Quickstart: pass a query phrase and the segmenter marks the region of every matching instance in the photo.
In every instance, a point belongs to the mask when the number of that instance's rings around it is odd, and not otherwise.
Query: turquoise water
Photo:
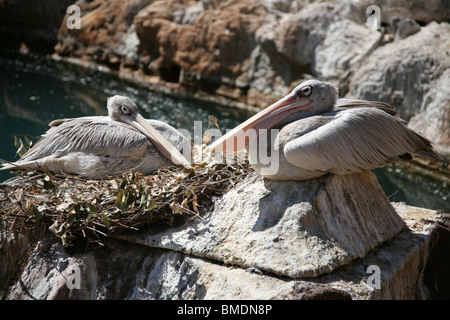
[[[0,158],[12,161],[19,159],[16,155],[17,149],[14,145],[14,135],[28,135],[32,137],[38,137],[48,129],[48,123],[57,118],[74,117],[89,115],[106,115],[106,98],[115,94],[127,95],[137,103],[144,117],[162,120],[178,128],[186,129],[193,133],[193,121],[201,121],[205,131],[209,124],[208,115],[217,117],[222,130],[230,129],[249,117],[245,111],[232,111],[217,104],[189,99],[184,99],[153,92],[147,88],[143,88],[123,81],[113,76],[41,57],[21,56],[3,52],[0,56]],[[394,167],[388,167],[375,170],[379,183],[392,202],[404,202],[411,205],[435,209],[443,209],[450,213],[450,190],[447,184],[424,176],[411,174]],[[0,182],[5,180],[11,176],[6,172],[0,172]],[[200,141],[201,136],[194,136],[194,141]]]

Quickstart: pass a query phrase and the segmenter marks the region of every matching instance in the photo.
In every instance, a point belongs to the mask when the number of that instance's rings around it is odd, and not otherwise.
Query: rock
[[[121,63],[121,59],[130,60],[137,60],[137,46],[138,42],[132,25],[134,16],[144,7],[153,1],[151,0],[111,1],[106,2],[100,0],[88,1],[80,0],[75,3],[80,9],[81,13],[80,29],[69,29],[66,25],[67,19],[69,15],[66,16],[59,29],[58,36],[58,43],[55,47],[55,51],[58,55],[76,57],[86,61],[91,61],[108,66],[114,70],[119,70]]]
[[[410,207],[400,204],[391,205],[370,173],[348,176],[329,176],[306,183],[264,181],[255,174],[226,194],[206,216],[176,229],[160,230],[153,229],[105,241],[105,247],[98,247],[86,253],[71,253],[62,247],[57,240],[38,234],[1,234],[0,269],[1,296],[10,299],[60,299],[64,298],[115,299],[306,299],[348,298],[357,299],[415,299],[448,297],[448,220],[441,221],[435,211]],[[56,26],[60,26],[55,51],[58,55],[106,66],[128,79],[143,79],[149,83],[192,92],[206,92],[263,108],[303,79],[314,77],[335,82],[346,97],[386,101],[396,106],[402,118],[409,120],[409,125],[437,144],[437,151],[449,155],[450,58],[448,53],[450,28],[448,2],[433,0],[422,1],[398,0],[390,2],[380,1],[298,1],[270,0],[262,2],[206,0],[200,1],[178,0],[164,1],[136,0],[86,1],[80,0],[75,3],[82,11],[82,30],[69,30],[62,16],[71,1],[43,6],[37,13],[19,1],[2,3],[0,32],[10,38],[20,30],[24,34],[14,46],[25,51],[36,51],[40,40],[54,44]],[[369,4],[379,5],[383,30],[371,31],[366,26],[365,10]],[[377,290],[369,285],[368,267],[374,265],[381,269],[381,287]],[[69,289],[66,284],[73,268],[81,270],[81,289]],[[29,257],[36,238],[40,239]]]
[[[332,24],[328,29],[326,36],[322,42],[316,49],[314,68],[314,73],[316,77],[340,84],[340,80],[350,67],[356,65],[365,58],[367,58],[370,54],[379,44],[381,40],[381,36],[380,32],[369,29],[362,25],[349,20],[343,20]]]
[[[421,30],[421,28],[419,24],[415,21],[407,18],[399,17],[394,17],[391,21],[391,26],[392,24],[395,34],[395,38],[396,40],[403,39],[411,35],[416,33]]]
[[[134,235],[126,240],[155,247],[165,248],[246,268],[256,268],[263,271],[293,278],[313,277],[330,272],[354,259],[363,257],[370,250],[391,238],[405,227],[403,221],[396,213],[379,186],[374,175],[370,173],[342,176],[330,175],[323,179],[311,180],[306,183],[286,182],[277,182],[264,179],[254,173],[242,183],[226,194],[207,217],[189,226],[184,226],[178,230],[169,230],[160,234],[151,234],[145,233],[142,237]]]
[[[450,34],[450,25],[446,23],[440,23],[432,22],[420,31],[406,38],[379,47],[360,65],[355,66],[354,72],[350,79],[348,97],[356,97],[361,99],[385,101],[394,105],[402,118],[409,121],[409,126],[431,140],[436,146],[437,151],[445,155],[450,155],[450,135],[449,126],[450,120],[448,110],[450,103],[450,90],[448,84],[450,80],[450,56],[447,49],[450,44],[450,38],[442,35]]]
[[[430,251],[426,267],[424,271],[424,282],[428,287],[430,299],[450,299],[450,253],[448,249],[448,245],[450,242],[450,214],[442,214],[439,220],[434,225],[435,231],[432,235],[432,241],[436,242]]]
[[[366,187],[373,184],[371,173],[347,177],[323,178],[296,188],[289,183],[265,183],[253,175],[230,191],[215,207],[213,212],[197,222],[175,230],[157,231],[158,227],[135,234],[130,234],[120,240],[111,238],[104,242],[104,246],[94,248],[86,253],[69,253],[57,239],[43,235],[29,257],[19,278],[1,293],[5,299],[252,299],[425,299],[440,294],[444,296],[449,294],[441,280],[448,278],[448,250],[444,249],[450,232],[440,226],[440,217],[435,211],[395,204],[392,208],[386,198],[389,215],[372,206],[370,197],[379,192],[364,193]],[[278,271],[285,275],[296,268],[291,259],[298,259],[302,249],[289,247],[300,235],[309,236],[312,256],[322,250],[326,255],[343,242],[343,238],[353,235],[345,247],[360,251],[362,247],[355,242],[359,231],[367,235],[380,233],[380,237],[389,237],[387,233],[394,230],[388,221],[381,221],[385,217],[396,221],[401,215],[399,231],[366,253],[363,259],[354,259],[335,269],[313,278],[280,277]],[[324,208],[323,204],[327,203],[335,208],[357,205],[373,211],[374,217],[342,211],[338,213],[317,212],[311,216],[293,214],[300,207],[308,207],[307,201],[271,212],[266,211],[275,196],[280,201],[298,202],[307,200],[301,195],[317,195],[316,207]],[[251,192],[249,184],[255,186],[254,199],[262,196],[261,190],[266,187],[259,211],[240,219],[236,213],[240,207],[251,207],[253,203],[229,202],[240,194],[246,200]],[[339,194],[335,184],[343,181],[357,183],[362,178],[361,192],[354,190],[352,197],[363,197],[362,202],[350,197],[338,204],[329,201]],[[260,251],[261,256],[254,256],[253,266],[242,262],[252,260],[238,254],[245,251],[251,255],[265,245],[272,258]],[[355,230],[347,227],[338,234],[340,228],[359,215]],[[229,218],[219,212],[220,207],[234,216]],[[438,265],[430,265],[429,256],[437,260]],[[203,254],[198,254],[195,247],[203,247]],[[380,271],[377,279],[370,269]],[[233,217],[237,222],[229,225]],[[279,264],[283,257],[285,266]],[[214,253],[207,257],[204,252]],[[316,257],[317,262],[323,257]]]
[[[313,3],[307,6],[295,14],[287,14],[282,17],[279,22],[279,27],[275,32],[275,36],[274,40],[276,45],[277,51],[287,57],[292,63],[300,65],[305,68],[309,67],[313,75],[316,67],[316,63],[315,59],[318,46],[324,41],[331,26],[338,21],[350,20],[356,22],[361,20],[359,12],[350,2],[345,1],[343,2],[329,2]],[[356,18],[354,13],[356,11]]]
[[[393,17],[404,17],[426,24],[435,21],[439,22],[448,21],[450,18],[450,5],[448,1],[436,0],[396,0],[392,1],[376,0],[375,1],[369,0],[364,0],[360,2],[366,7],[370,5],[377,5],[380,7],[381,15],[381,19],[383,23],[389,23]]]
[[[10,284],[9,282],[16,276],[17,276],[16,272],[15,267],[19,265],[20,260],[24,257],[28,248],[29,243],[31,242],[28,234],[10,233],[8,226],[3,224],[3,221],[1,225],[0,236],[0,285]]]
[[[152,60],[156,60],[157,66],[153,72],[159,73],[165,81],[178,82],[180,70],[185,74],[201,75],[201,77],[195,76],[191,79],[200,79],[200,88],[210,92],[224,84],[234,89],[234,82],[245,70],[251,53],[255,45],[254,33],[264,20],[266,9],[260,4],[250,1],[231,1],[221,4],[218,9],[212,9],[204,11],[197,15],[195,21],[191,18],[191,24],[180,24],[181,18],[177,18],[172,15],[163,13],[155,7],[163,6],[165,8],[177,5],[178,11],[192,10],[192,3],[185,1],[172,1],[167,4],[163,2],[156,2],[142,10],[134,19],[135,28],[140,41],[139,49],[141,54],[150,56]],[[170,73],[170,77],[164,75],[164,70]],[[226,91],[221,93],[227,96]],[[230,96],[235,98],[234,93]],[[168,11],[173,12],[174,8]]]

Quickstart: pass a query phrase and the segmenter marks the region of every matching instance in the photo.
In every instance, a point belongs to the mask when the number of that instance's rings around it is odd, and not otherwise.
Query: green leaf
[[[94,214],[94,212],[91,212],[91,214],[90,212],[86,218],[86,221],[90,221],[92,218]]]
[[[108,217],[106,216],[108,215],[102,214],[101,215],[102,221],[107,228],[110,229],[111,227],[111,225]]]
[[[153,209],[157,208],[157,205],[154,199],[152,198],[154,197],[149,197],[151,198],[147,200],[146,206],[146,210],[149,211],[153,210]]]
[[[26,149],[21,139],[15,136],[15,147],[17,148],[16,155],[20,157],[22,157],[22,155],[26,153]]]
[[[30,210],[30,212],[32,215],[36,220],[38,223],[43,217],[43,216],[40,212],[38,208],[34,205],[31,205]]]
[[[142,208],[146,207],[148,198],[148,193],[146,189],[145,191],[141,192],[140,203],[139,207]]]
[[[187,189],[186,189],[184,193],[187,198],[190,198],[193,194],[193,190],[189,188]]]
[[[32,143],[32,139],[31,141],[25,134],[24,138],[25,140],[25,144],[27,147],[31,147]]]
[[[120,187],[120,189],[125,189],[125,188],[128,183],[127,178],[126,180],[126,176],[122,181]]]
[[[90,213],[97,213],[97,209],[95,205],[91,204],[87,204],[87,211]]]
[[[126,211],[127,208],[126,205],[123,200],[124,200],[124,192],[123,190],[119,190],[117,194],[115,204],[120,210],[125,211]]]
[[[134,192],[135,191],[130,188],[127,191],[126,198],[125,202],[127,206],[128,207],[134,203],[136,199],[136,196]]]
[[[17,149],[18,148],[22,145],[24,144],[22,142],[21,139],[16,136],[14,136],[14,145]]]

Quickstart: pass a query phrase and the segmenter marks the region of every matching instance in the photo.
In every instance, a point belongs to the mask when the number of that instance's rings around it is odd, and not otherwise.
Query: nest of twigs
[[[194,164],[192,169],[185,169],[178,167],[166,167],[160,169],[152,175],[144,176],[138,173],[132,173],[106,180],[87,180],[79,177],[43,172],[23,172],[19,175],[0,185],[0,211],[2,228],[18,232],[44,225],[51,232],[60,239],[65,246],[70,246],[76,239],[83,239],[90,243],[101,243],[105,237],[128,231],[139,230],[146,226],[173,226],[182,222],[191,217],[200,217],[212,206],[214,197],[220,196],[246,176],[248,165],[246,161],[230,163]]]

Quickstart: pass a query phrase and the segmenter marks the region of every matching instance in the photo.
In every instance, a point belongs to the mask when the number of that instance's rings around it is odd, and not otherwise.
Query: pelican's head
[[[107,99],[107,107],[109,116],[112,120],[126,123],[133,127],[146,136],[157,148],[163,155],[176,164],[181,164],[185,167],[189,168],[191,167],[186,158],[151,125],[144,119],[135,103],[130,98],[123,96],[116,95]]]
[[[316,80],[308,80],[295,87],[289,95],[279,101],[283,106],[283,104],[287,105],[293,103],[295,108],[296,102],[299,107],[299,112],[303,109],[316,111],[316,113],[325,112],[331,109],[335,105],[338,98],[338,90],[335,86],[328,82],[324,82]]]
[[[260,129],[269,129],[283,122],[289,122],[290,117],[295,114],[298,119],[298,114],[303,112],[308,115],[321,113],[332,109],[337,101],[338,95],[338,90],[331,83],[314,80],[308,80],[295,87],[289,94],[252,117],[223,136],[208,147],[207,151],[214,150],[224,152],[232,152],[241,150],[248,146],[250,142],[250,137],[256,137]],[[249,134],[250,129],[256,130],[256,134]]]
[[[139,113],[140,115],[137,105],[130,98],[123,96],[116,95],[107,99],[107,107],[109,116],[112,120],[124,122],[128,123],[128,120],[133,119],[134,121]]]

